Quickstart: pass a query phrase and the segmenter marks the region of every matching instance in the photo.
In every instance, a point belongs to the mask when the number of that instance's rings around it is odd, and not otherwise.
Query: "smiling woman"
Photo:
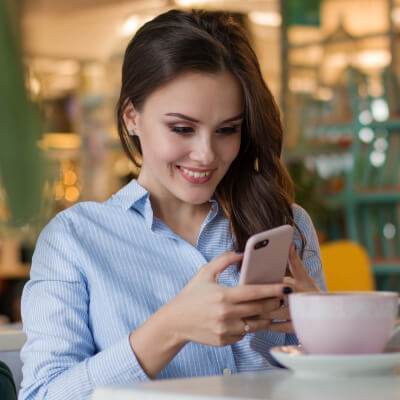
[[[319,248],[312,222],[305,211],[293,203],[291,180],[281,162],[282,130],[278,109],[270,92],[262,78],[257,59],[242,29],[226,14],[199,11],[187,12],[172,10],[146,23],[136,34],[128,46],[123,63],[121,92],[117,110],[119,134],[126,153],[140,168],[139,176],[104,203],[80,203],[57,215],[41,233],[33,258],[30,280],[25,287],[22,302],[22,318],[28,340],[20,354],[25,365],[20,399],[88,399],[95,387],[155,379],[242,372],[272,369],[276,364],[269,352],[270,346],[297,343],[283,297],[291,292],[325,289],[325,282],[319,258]],[[289,259],[291,276],[278,284],[238,285],[243,246],[250,235],[283,224],[291,224],[297,229]]]
[[[136,110],[131,101],[125,109],[124,120],[128,129],[134,131],[139,139],[143,155],[141,169],[138,182],[152,194],[153,205],[166,217],[187,203],[192,204],[203,204],[209,200],[239,152],[241,137],[241,127],[243,108],[243,103],[240,85],[230,72],[222,72],[215,74],[207,74],[189,71],[182,73],[150,94],[142,108]],[[203,209],[207,214],[209,209]],[[207,215],[201,215],[203,220]],[[170,222],[168,225],[174,230]],[[201,225],[195,227],[199,230]]]
[[[219,25],[215,15],[200,12],[190,17],[182,13],[171,11],[160,16],[141,28],[127,47],[122,72],[122,85],[118,108],[118,129],[124,149],[133,162],[139,166],[135,153],[142,154],[143,143],[138,136],[130,137],[127,133],[130,129],[125,123],[126,113],[133,108],[140,112],[150,94],[183,73],[202,74],[204,79],[213,75],[221,75],[224,71],[227,81],[229,74],[235,82],[219,88],[215,84],[212,90],[209,82],[210,97],[203,101],[197,100],[197,87],[188,92],[182,91],[169,98],[169,102],[175,99],[200,110],[212,101],[224,109],[229,99],[242,103],[230,106],[244,112],[240,127],[242,131],[240,152],[214,192],[231,222],[238,248],[243,249],[246,241],[250,235],[272,227],[290,222],[296,226],[290,205],[293,201],[293,186],[290,178],[280,159],[282,147],[282,129],[279,110],[271,93],[263,80],[257,58],[242,28],[230,17]],[[176,43],[167,45],[156,36],[162,33],[170,36]],[[231,97],[229,92],[236,89],[242,94]],[[305,243],[300,230],[298,231],[303,243],[301,247],[303,250]],[[253,212],[258,207],[258,213]]]

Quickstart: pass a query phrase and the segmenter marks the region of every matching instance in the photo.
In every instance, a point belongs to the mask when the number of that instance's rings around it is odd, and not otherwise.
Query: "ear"
[[[130,131],[137,132],[138,118],[138,114],[130,100],[127,100],[127,104],[123,113],[123,119],[127,130]]]

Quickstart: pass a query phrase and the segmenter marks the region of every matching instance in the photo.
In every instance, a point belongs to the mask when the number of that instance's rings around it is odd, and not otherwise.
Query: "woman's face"
[[[202,204],[209,200],[221,180],[238,154],[241,140],[241,127],[243,119],[243,99],[240,85],[232,74],[228,72],[209,74],[197,72],[184,72],[153,92],[146,100],[140,112],[130,104],[124,115],[125,123],[128,129],[133,129],[140,139],[142,150],[142,167],[138,180],[152,195],[163,200],[177,200],[195,205]]]

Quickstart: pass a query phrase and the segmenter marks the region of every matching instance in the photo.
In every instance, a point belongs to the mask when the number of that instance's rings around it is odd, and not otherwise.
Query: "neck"
[[[209,202],[199,205],[195,205],[184,203],[177,201],[171,201],[171,199],[161,199],[154,196],[150,195],[150,199],[152,206],[154,215],[178,235],[186,241],[196,247],[202,225],[210,209],[210,204]]]
[[[139,175],[137,180],[139,184],[149,191],[150,195],[150,200],[153,211],[153,215],[165,223],[170,226],[177,226],[188,225],[188,223],[200,220],[204,220],[210,209],[211,205],[208,201],[201,204],[195,204],[187,203],[177,198],[166,191],[155,191],[146,185],[145,179],[141,179],[143,175]]]
[[[186,224],[190,221],[204,220],[210,209],[210,203],[208,202],[201,204],[192,204],[184,203],[176,199],[158,197],[151,194],[150,199],[154,215],[162,221],[170,225],[179,225]]]

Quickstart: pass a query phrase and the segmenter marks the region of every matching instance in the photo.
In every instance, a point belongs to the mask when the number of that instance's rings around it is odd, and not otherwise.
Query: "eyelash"
[[[170,126],[170,130],[173,132],[183,135],[187,135],[193,132],[193,128],[184,126]],[[223,127],[217,130],[217,133],[219,133],[223,135],[229,135],[237,133],[239,130],[239,125],[233,125],[235,126]]]

